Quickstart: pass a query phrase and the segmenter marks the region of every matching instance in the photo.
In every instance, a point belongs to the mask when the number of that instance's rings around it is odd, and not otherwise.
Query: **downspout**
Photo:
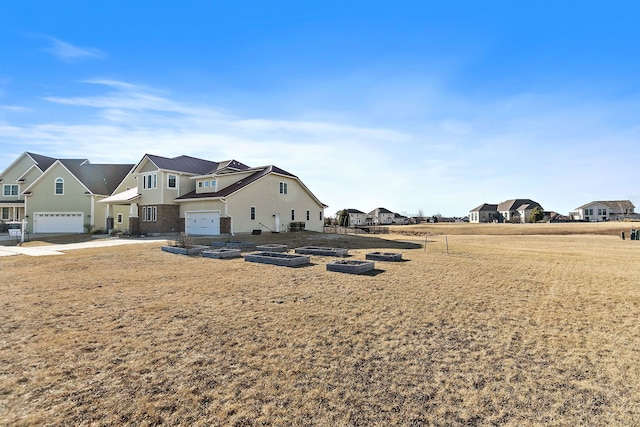
[[[220,200],[224,203],[224,211],[225,217],[226,217],[230,218],[230,232],[231,236],[235,236],[233,230],[233,220],[232,216],[228,215],[228,206],[227,202],[225,198],[221,198]]]

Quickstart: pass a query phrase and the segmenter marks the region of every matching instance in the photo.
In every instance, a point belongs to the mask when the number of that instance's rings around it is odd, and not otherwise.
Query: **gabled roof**
[[[385,214],[392,214],[394,213],[390,211],[383,207],[380,207],[375,209],[368,214],[372,214],[377,211],[380,215],[380,213]]]
[[[59,160],[92,194],[107,195],[111,195],[130,171],[134,165],[132,164],[93,164],[85,162],[79,162],[76,160]]]
[[[25,154],[29,156],[34,162],[38,167],[43,172],[51,166],[57,159],[42,155],[34,153],[26,152]]]
[[[152,162],[160,169],[199,175],[203,175],[214,171],[219,168],[219,163],[211,161],[184,155],[172,158],[170,158],[149,154],[145,154],[136,167],[147,157]]]
[[[636,208],[630,200],[615,200],[611,201],[592,201],[575,209],[583,209],[588,206],[595,205],[593,204],[598,204],[606,206],[610,209],[624,209],[631,210]]]
[[[496,204],[489,204],[485,203],[471,210],[470,212],[475,212],[488,211],[497,212],[498,210],[498,205]]]
[[[229,160],[223,161],[218,163],[217,169],[209,172],[214,172],[218,173],[223,172],[235,172],[250,169],[250,167],[238,161],[231,159],[233,160]]]
[[[42,172],[43,172],[54,163],[57,159],[29,152],[25,152],[19,156],[6,168],[0,173],[0,176],[4,175],[5,173],[21,160],[25,156],[29,157],[36,167]]]
[[[290,177],[296,179],[305,190],[321,205],[326,206],[318,200],[300,180],[294,175],[284,170],[273,165],[255,168],[250,168],[244,171],[254,171],[250,176],[245,176],[234,183],[216,192],[201,192],[199,193],[195,190],[179,197],[175,199],[177,201],[218,198],[224,198],[246,187],[269,174],[274,173]]]
[[[352,214],[365,214],[365,213],[359,210],[355,209],[346,209],[347,213]]]
[[[542,207],[540,204],[530,199],[509,199],[499,204],[497,210],[501,212],[506,211],[521,210],[522,205],[531,205],[526,208]]]

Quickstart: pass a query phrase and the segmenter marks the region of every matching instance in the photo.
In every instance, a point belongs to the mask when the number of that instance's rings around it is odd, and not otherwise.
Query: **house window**
[[[287,182],[280,182],[279,185],[279,193],[282,194],[288,194]]]
[[[200,181],[198,183],[198,188],[202,188],[203,187],[203,183],[204,182]]]
[[[4,220],[9,220],[9,208],[7,207],[3,207],[2,210],[2,214],[1,219]]]
[[[252,206],[251,208],[250,206],[250,220],[255,220],[256,218],[256,208]]]
[[[606,209],[602,209],[602,215],[607,215],[607,210]]]
[[[117,215],[116,221],[121,224],[123,221],[123,214],[119,213]]]
[[[309,221],[310,219],[310,212],[308,209],[306,212],[306,220]]]
[[[55,180],[55,195],[63,195],[64,193],[64,180],[60,177]]]
[[[292,221],[295,220],[295,209],[292,209],[291,212],[291,219]]]
[[[157,221],[157,207],[155,206],[148,206],[142,208],[142,221],[145,222],[150,222]]]
[[[210,183],[211,188],[215,189],[214,190],[215,192],[216,180],[211,180]]]
[[[172,188],[173,189],[177,188],[177,176],[172,174],[169,174],[168,177],[168,188]]]
[[[204,181],[204,185],[205,187],[209,187],[209,181]]]
[[[10,184],[5,184],[3,187],[3,195],[6,196],[17,196],[19,193],[19,187],[18,185]]]
[[[321,210],[319,213],[319,220],[322,221],[323,219],[323,213]]]
[[[157,188],[157,173],[150,173],[152,174],[147,174],[142,176],[143,178],[143,189],[153,189]]]

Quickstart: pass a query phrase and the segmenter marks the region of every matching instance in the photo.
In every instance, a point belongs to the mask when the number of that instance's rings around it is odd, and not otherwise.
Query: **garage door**
[[[206,212],[185,212],[185,218],[186,224],[185,226],[186,234],[197,235],[220,235],[220,212],[204,211]]]
[[[36,212],[34,215],[34,233],[80,233],[84,232],[84,214],[81,212]]]

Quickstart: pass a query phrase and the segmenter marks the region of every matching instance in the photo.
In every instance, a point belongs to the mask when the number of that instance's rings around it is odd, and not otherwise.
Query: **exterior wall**
[[[379,220],[380,224],[393,224],[394,218],[394,214],[392,213],[381,213],[379,216]]]
[[[249,171],[247,172],[241,172],[225,174],[217,175],[216,174],[215,178],[217,182],[217,191],[227,187],[242,179],[251,175],[257,171]]]
[[[597,203],[592,203],[581,209],[580,210],[581,219],[587,221],[595,222],[602,221],[608,221],[611,214],[611,210],[608,206]],[[603,209],[607,212],[603,214]]]
[[[184,218],[180,218],[180,206],[176,205],[139,205],[138,209],[139,223],[139,234],[157,234],[176,233],[184,230]],[[142,211],[144,207],[153,207],[156,206],[156,220],[147,221],[142,215]]]
[[[140,204],[145,205],[156,205],[163,204],[162,197],[162,190],[163,176],[162,172],[157,170],[147,171],[147,173],[157,173],[157,181],[156,188],[144,188],[145,186],[143,182],[144,177],[144,173],[137,174],[137,186],[138,190],[141,195]],[[151,166],[151,163],[146,164]]]
[[[1,176],[3,180],[1,184],[14,184],[18,178],[22,176],[28,169],[34,166],[34,162],[27,155],[23,155],[15,161],[16,162],[8,167]],[[33,182],[25,183],[27,185]],[[42,173],[39,171],[38,176]]]
[[[350,225],[352,226],[357,225],[366,225],[366,216],[368,216],[364,213],[350,213],[349,216]]]
[[[251,184],[228,198],[228,212],[233,218],[233,232],[251,232],[251,230],[260,228],[259,222],[273,230],[274,225],[274,214],[280,214],[281,230],[285,231],[290,222],[305,222],[305,230],[322,232],[324,224],[324,207],[318,204],[300,184],[296,179],[273,174],[269,175]],[[287,182],[287,194],[279,194],[279,182]],[[250,206],[256,206],[256,220],[250,220]],[[291,209],[295,210],[295,218],[291,218]],[[306,214],[307,209],[309,213],[309,221]]]
[[[131,218],[131,214],[132,208],[130,204],[126,204],[124,205],[111,205],[110,210],[110,217],[114,218],[113,226],[113,230],[118,231],[127,231],[132,234],[140,234],[133,229],[137,226],[132,225]],[[136,188],[138,183],[136,177],[133,173],[129,173],[117,187],[112,194],[117,194],[126,191],[127,189]],[[104,225],[100,226],[96,223],[96,227],[106,229],[106,218]],[[122,214],[122,222],[117,222],[118,214]],[[134,216],[138,214],[138,210],[134,209]],[[106,215],[106,207],[103,206],[105,213]]]
[[[37,167],[33,167],[25,174],[21,177],[26,181],[22,184],[21,183],[22,188],[26,188],[34,182],[38,178],[43,174]]]
[[[126,191],[128,189],[134,188],[138,186],[138,182],[135,175],[129,172],[123,180],[116,188],[112,194],[112,195]]]
[[[111,217],[114,219],[113,228],[116,231],[131,231],[130,205],[111,205]],[[117,222],[118,214],[121,214],[122,218],[122,222]],[[96,227],[104,230],[106,226],[106,219],[105,224],[100,228],[96,222]]]
[[[175,173],[171,173],[163,171],[158,171],[158,189],[160,193],[160,204],[169,204],[173,203],[174,199],[185,193],[180,193],[180,184],[181,178],[179,174]],[[176,188],[168,188],[169,175],[176,176]]]
[[[26,155],[23,155],[3,173],[0,177],[2,180],[0,183],[0,200],[3,202],[8,202],[22,200],[25,198],[20,194],[42,174],[37,168],[31,168],[35,165],[32,160]],[[5,196],[4,193],[4,189],[5,185],[18,185],[18,194]],[[17,182],[18,178],[22,178],[26,181],[19,183]],[[23,176],[28,170],[30,172]]]
[[[53,164],[35,185],[30,188],[31,195],[26,196],[26,214],[28,217],[28,229],[33,231],[33,212],[84,212],[85,224],[94,224],[94,217],[97,211],[102,211],[103,207],[99,206],[92,209],[92,196],[83,194],[88,190],[81,183],[60,164]],[[55,180],[59,177],[63,178],[64,182],[63,195],[55,195]]]

